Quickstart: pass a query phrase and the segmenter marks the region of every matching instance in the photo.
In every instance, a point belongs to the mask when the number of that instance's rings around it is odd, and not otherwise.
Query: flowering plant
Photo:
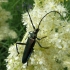
[[[42,45],[43,46],[48,47],[48,49],[46,49],[40,48],[38,44],[35,44],[34,49],[34,53],[32,53],[30,58],[28,62],[28,66],[27,67],[27,63],[23,64],[22,63],[22,55],[24,51],[23,52],[24,48],[25,47],[20,46],[18,47],[20,54],[18,55],[17,53],[15,44],[9,48],[9,53],[10,53],[6,60],[7,63],[8,61],[7,66],[7,70],[44,70],[42,69],[47,70],[63,70],[67,69],[69,70],[70,68],[70,50],[69,52],[70,48],[70,25],[68,21],[66,20],[62,20],[60,15],[57,13],[53,13],[53,12],[49,14],[42,20],[40,27],[40,30],[37,36],[40,38],[43,38],[41,37],[47,36],[47,37],[43,39],[40,41],[39,41]],[[43,16],[47,13],[51,11],[57,11],[62,15],[63,15],[64,18],[66,15],[67,10],[65,9],[63,5],[61,5],[58,1],[58,3],[53,0],[54,1],[39,0],[35,0],[35,2],[33,10],[29,10],[31,11],[29,12],[33,21],[34,26],[35,26],[37,29],[39,22]],[[25,23],[23,24],[27,26],[26,31],[27,31],[23,39],[22,38],[22,42],[26,43],[28,37],[28,33],[31,31],[33,31],[33,28],[30,21],[29,17],[27,13],[23,14],[23,21],[21,21]]]

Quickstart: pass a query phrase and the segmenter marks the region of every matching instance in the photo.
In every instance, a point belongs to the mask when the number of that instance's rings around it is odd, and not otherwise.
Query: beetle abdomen
[[[33,53],[33,47],[31,50],[27,55],[28,56],[24,56],[24,54],[22,58],[22,63],[26,63],[31,55],[32,51]]]
[[[24,52],[23,51],[22,63],[26,63],[31,55],[32,51],[33,53],[33,49],[35,42],[35,40],[30,38],[28,38]]]

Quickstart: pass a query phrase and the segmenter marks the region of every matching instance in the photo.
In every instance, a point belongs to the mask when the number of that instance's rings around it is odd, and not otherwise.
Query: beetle
[[[17,47],[17,44],[20,44],[20,45],[26,45],[23,53],[23,51],[22,62],[23,64],[27,62],[28,63],[28,60],[30,58],[31,54],[33,52],[34,49],[33,48],[35,44],[37,42],[40,47],[43,48],[47,49],[48,47],[42,47],[41,44],[37,40],[42,40],[43,38],[46,38],[48,36],[42,37],[42,38],[38,38],[37,35],[39,31],[39,26],[40,26],[41,22],[44,19],[44,17],[46,17],[48,14],[52,12],[58,13],[60,16],[63,16],[58,11],[50,11],[49,13],[47,13],[41,19],[39,23],[38,28],[35,28],[35,26],[33,25],[33,22],[30,15],[27,7],[26,7],[26,11],[27,11],[30,21],[31,22],[32,26],[33,27],[34,31],[31,32],[29,32],[29,34],[30,36],[28,38],[26,43],[16,43],[16,49],[18,54],[20,53],[18,52],[18,47]],[[36,40],[36,39],[38,39]]]

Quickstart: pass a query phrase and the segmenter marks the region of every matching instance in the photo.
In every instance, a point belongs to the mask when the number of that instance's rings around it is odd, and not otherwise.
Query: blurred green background
[[[22,6],[23,4],[23,2],[30,4],[32,7],[34,2],[33,0],[8,0],[8,3],[4,2],[2,3],[2,7],[8,11],[10,11],[12,16],[14,17],[12,19],[7,21],[9,23],[10,29],[14,30],[17,34],[19,36],[15,39],[13,39],[9,37],[1,41],[0,42],[0,70],[7,70],[5,65],[7,64],[5,63],[4,58],[5,60],[8,55],[8,49],[10,45],[16,43],[17,41],[21,41],[23,37],[24,33],[25,35],[26,30],[26,26],[23,26],[23,24],[21,20],[22,20],[22,13],[25,12],[25,8],[24,10]],[[70,0],[66,1],[67,0],[64,0],[64,3],[63,3],[66,8],[67,8],[68,12],[67,16],[69,21],[70,17]]]

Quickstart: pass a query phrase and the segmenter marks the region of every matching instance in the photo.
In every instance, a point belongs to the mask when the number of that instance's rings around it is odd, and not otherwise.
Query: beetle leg
[[[24,45],[26,45],[26,43],[16,43],[16,48],[18,55],[19,53],[18,49],[17,44]]]
[[[48,36],[45,36],[41,38],[36,38],[39,40],[40,40],[47,37]]]
[[[41,48],[48,49],[50,47],[43,47],[36,39],[36,41]]]

